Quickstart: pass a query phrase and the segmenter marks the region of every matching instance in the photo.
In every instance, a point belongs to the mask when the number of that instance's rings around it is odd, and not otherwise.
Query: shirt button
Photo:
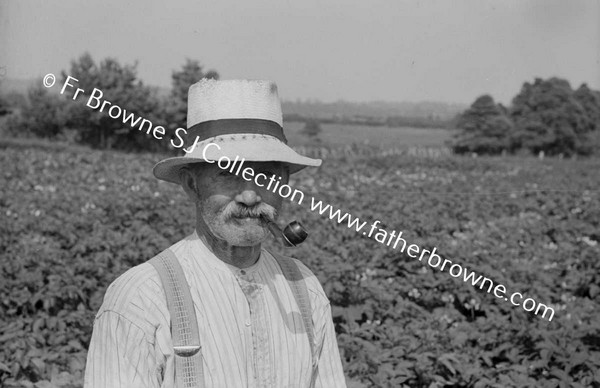
[[[240,273],[241,275],[245,275],[246,273],[246,271],[245,270],[241,270]]]
[[[245,321],[245,325],[248,327],[251,326],[251,322],[247,321],[246,323]]]

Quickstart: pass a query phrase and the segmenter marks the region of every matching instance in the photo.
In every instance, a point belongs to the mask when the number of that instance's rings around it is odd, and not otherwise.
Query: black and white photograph
[[[600,0],[516,0],[234,1],[0,0],[0,387],[7,388],[513,388],[530,387],[575,388],[600,387]]]

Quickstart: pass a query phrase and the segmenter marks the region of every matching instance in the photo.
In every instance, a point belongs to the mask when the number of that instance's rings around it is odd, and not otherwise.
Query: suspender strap
[[[171,318],[171,332],[175,357],[175,376],[176,386],[180,388],[195,388],[204,386],[204,380],[201,347],[196,314],[189,287],[180,264],[172,250],[168,249],[148,261],[155,267],[159,275],[166,295],[167,303]]]
[[[312,310],[306,283],[298,266],[291,257],[290,258],[276,254],[270,253],[276,259],[280,266],[284,275],[288,282],[299,307],[307,335],[313,360],[313,364],[316,364],[316,360],[314,334],[314,329],[312,319]]]

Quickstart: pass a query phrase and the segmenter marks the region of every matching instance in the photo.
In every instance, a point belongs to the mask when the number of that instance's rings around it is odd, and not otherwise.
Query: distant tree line
[[[63,72],[52,91],[44,87],[41,81],[29,89],[26,96],[14,93],[0,97],[0,115],[3,122],[2,129],[5,135],[16,137],[38,137],[75,143],[106,149],[165,151],[171,150],[169,141],[178,127],[186,127],[187,93],[189,86],[203,78],[219,79],[219,74],[213,70],[207,71],[196,61],[188,59],[179,70],[173,71],[171,89],[167,94],[145,84],[137,77],[137,64],[123,65],[111,57],[97,63],[87,53],[72,61],[68,72]],[[327,118],[306,116],[298,114],[284,116],[285,121],[302,121],[306,123],[302,133],[317,143],[322,123],[335,123],[385,126],[436,127],[455,127],[461,130],[449,144],[455,153],[497,154],[526,152],[568,156],[600,154],[600,92],[590,89],[585,83],[574,91],[567,81],[559,78],[541,79],[537,77],[533,83],[526,82],[507,108],[488,95],[479,96],[469,108],[453,119],[441,118],[431,114],[426,117],[405,117],[399,116],[377,117],[357,115],[352,116],[340,115]],[[85,105],[94,87],[104,92],[103,98],[166,129],[165,141],[159,141],[102,112]],[[85,90],[85,94],[72,99],[75,88],[69,88],[63,96],[57,92],[68,76],[78,79],[77,86]]]
[[[541,79],[537,77],[533,83],[524,83],[519,94],[514,97],[510,106],[506,107],[494,102],[492,96],[486,95],[478,97],[469,108],[460,115],[457,122],[457,128],[461,130],[450,144],[455,153],[493,154],[527,152],[538,154],[567,156],[600,154],[600,92],[591,89],[584,83],[574,91],[568,81],[559,78]]]
[[[86,53],[77,59],[72,61],[68,72],[63,71],[61,79],[57,80],[51,92],[44,87],[41,81],[29,89],[26,97],[7,106],[6,100],[0,102],[0,113],[9,113],[4,125],[6,133],[15,137],[39,137],[88,145],[95,148],[136,151],[143,150],[168,150],[171,138],[178,127],[186,127],[187,101],[187,94],[189,86],[203,78],[219,78],[218,72],[212,70],[205,72],[197,61],[187,59],[181,69],[173,72],[171,91],[166,95],[157,88],[145,85],[137,76],[137,63],[130,65],[123,65],[113,58],[108,58],[98,63],[93,60],[90,54]],[[100,108],[93,109],[85,104],[95,87],[103,92],[102,98],[158,125],[164,126],[166,130],[165,141],[160,141],[139,131],[120,120],[110,118],[106,111],[100,112]],[[57,94],[68,75],[76,79],[75,88],[68,88],[63,95]],[[86,91],[73,100],[73,94],[78,87]]]
[[[302,122],[307,123],[313,121],[318,121],[324,124],[339,124],[350,125],[373,126],[384,126],[394,128],[408,127],[419,128],[446,128],[450,129],[455,128],[457,117],[441,119],[438,115],[430,114],[426,116],[379,116],[357,115],[342,115],[324,116],[304,115],[293,113],[291,114],[284,114],[284,120],[287,122]]]

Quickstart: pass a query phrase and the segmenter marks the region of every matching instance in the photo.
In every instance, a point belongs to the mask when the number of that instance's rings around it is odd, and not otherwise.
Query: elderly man
[[[196,231],[150,261],[130,269],[110,285],[95,320],[85,374],[85,387],[311,387],[344,387],[345,383],[332,320],[329,301],[314,274],[299,261],[271,253],[261,248],[261,244],[269,235],[267,226],[275,220],[282,205],[282,197],[264,183],[268,180],[287,183],[289,175],[307,166],[319,166],[321,161],[301,156],[287,146],[282,127],[282,115],[276,85],[265,81],[225,81],[203,80],[190,87],[188,98],[188,128],[177,133],[186,135],[185,156],[163,160],[155,166],[154,173],[157,178],[181,185],[196,208]]]

